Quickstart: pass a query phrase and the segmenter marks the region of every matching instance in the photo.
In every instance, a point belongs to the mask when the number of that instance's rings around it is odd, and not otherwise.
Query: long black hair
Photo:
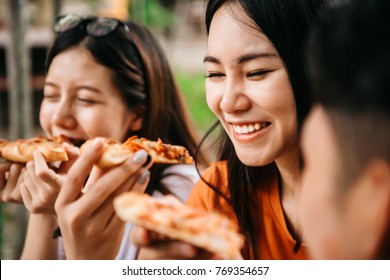
[[[273,44],[284,63],[292,86],[297,110],[298,134],[302,123],[310,108],[312,102],[309,92],[304,51],[306,38],[313,24],[320,12],[330,1],[326,0],[277,0],[273,1],[265,0],[210,0],[207,4],[205,17],[206,29],[208,35],[213,17],[217,10],[224,5],[229,5],[233,16],[241,14],[232,12],[236,9],[241,9],[252,21],[250,28],[254,28],[259,32],[264,33]],[[220,149],[219,160],[227,160],[228,176],[228,195],[219,193],[227,199],[235,212],[241,230],[248,240],[255,258],[257,258],[257,251],[252,249],[257,248],[256,227],[256,218],[253,213],[257,206],[256,193],[260,179],[264,182],[272,178],[279,173],[274,162],[264,166],[252,167],[244,165],[238,158],[233,145],[223,128],[218,141]],[[219,125],[215,125],[210,129],[214,129]],[[215,185],[210,187],[216,190]]]

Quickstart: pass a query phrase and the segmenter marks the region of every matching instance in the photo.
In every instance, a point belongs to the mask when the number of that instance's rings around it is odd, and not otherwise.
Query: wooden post
[[[60,15],[63,1],[61,0],[54,0],[53,9],[54,15],[54,19],[55,19]]]
[[[11,139],[31,137],[33,128],[32,101],[32,97],[30,81],[31,77],[30,62],[30,57],[26,42],[26,22],[23,10],[27,4],[27,0],[8,0],[8,2],[10,13],[9,23],[10,39],[10,44],[7,50],[8,81],[10,117],[10,137]]]
[[[31,137],[33,129],[32,101],[30,60],[30,53],[27,47],[26,40],[26,21],[24,17],[25,13],[23,11],[27,4],[27,0],[7,0],[9,10],[8,17],[8,27],[10,39],[6,47],[8,90],[9,102],[8,106],[10,114],[9,135],[8,139],[24,138]],[[4,238],[2,252],[2,257],[9,259],[15,259],[19,258],[25,236],[26,226],[26,211],[24,206],[10,203],[3,206],[1,214],[11,218],[2,221],[4,225],[1,233]]]

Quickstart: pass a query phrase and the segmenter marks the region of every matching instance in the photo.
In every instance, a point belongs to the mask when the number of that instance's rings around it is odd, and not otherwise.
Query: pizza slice
[[[56,137],[51,138],[41,137],[37,137],[26,139],[19,139],[15,141],[0,140],[0,156],[6,160],[14,162],[25,163],[29,161],[33,160],[33,154],[36,149],[41,152],[47,162],[66,161],[68,160],[68,156],[65,149],[62,147],[62,143],[66,142],[70,143],[66,136],[61,135]]]
[[[182,240],[213,253],[217,254],[223,258],[230,259],[237,259],[241,258],[240,251],[244,243],[244,239],[242,235],[238,233],[236,225],[226,217],[216,213],[210,213],[204,210],[192,208],[182,203],[173,196],[169,195],[161,197],[152,197],[148,195],[135,192],[128,192],[118,196],[114,200],[114,207],[117,215],[124,221],[135,224],[164,235],[174,239]]]
[[[167,164],[189,164],[193,163],[193,159],[186,148],[181,146],[166,144],[159,139],[156,141],[152,141],[145,138],[138,138],[136,135],[127,139],[124,143],[108,138],[103,138],[105,145],[103,153],[96,165],[101,168],[109,168],[120,164],[127,160],[132,155],[136,152],[142,149],[147,151],[150,155],[154,163]],[[80,147],[82,154],[86,147],[93,140],[89,140]]]

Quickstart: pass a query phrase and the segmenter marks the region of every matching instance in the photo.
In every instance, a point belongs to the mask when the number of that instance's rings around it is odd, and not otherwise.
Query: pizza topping
[[[191,164],[193,160],[186,148],[181,146],[166,144],[159,139],[156,141],[152,141],[145,138],[139,138],[136,136],[132,136],[123,143],[109,138],[103,138],[105,143],[104,151],[97,164],[98,167],[103,168],[108,168],[122,163],[139,150],[146,150],[152,158],[154,163],[171,164]],[[81,146],[81,154],[90,141],[90,140]]]

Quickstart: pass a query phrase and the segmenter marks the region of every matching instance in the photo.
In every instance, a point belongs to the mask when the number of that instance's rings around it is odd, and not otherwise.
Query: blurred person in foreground
[[[317,104],[312,111],[304,127],[302,145],[305,165],[304,169],[301,206],[301,217],[304,239],[313,257],[320,259],[390,259],[390,73],[388,69],[390,62],[390,42],[386,35],[390,26],[390,2],[386,0],[356,0],[342,2],[326,12],[318,25],[312,32],[308,46],[309,62],[311,69],[313,87]]]

